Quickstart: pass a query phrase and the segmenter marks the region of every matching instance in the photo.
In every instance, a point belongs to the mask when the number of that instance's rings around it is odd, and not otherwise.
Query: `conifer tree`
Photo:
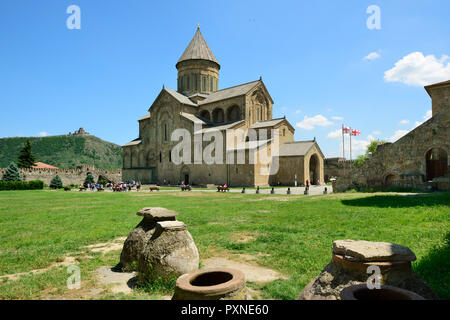
[[[85,179],[84,183],[84,187],[87,187],[88,184],[95,184],[95,180],[92,174],[90,173],[88,173]]]
[[[18,158],[18,167],[21,168],[31,168],[31,167],[35,166],[35,158],[31,150],[31,144],[29,140],[30,139],[27,139],[25,145],[21,151],[20,152]]]
[[[20,172],[16,164],[12,162],[6,169],[2,178],[2,180],[7,181],[21,181],[23,180]]]
[[[55,189],[59,189],[63,187],[63,185],[60,177],[58,176],[60,175],[56,175],[51,181],[49,186],[51,187],[49,188]]]

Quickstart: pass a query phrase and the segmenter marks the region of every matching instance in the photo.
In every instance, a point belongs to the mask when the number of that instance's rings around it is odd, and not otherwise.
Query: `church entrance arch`
[[[427,181],[431,181],[435,178],[445,175],[448,171],[448,155],[446,151],[441,148],[432,148],[427,152],[425,156],[426,160],[426,177]]]
[[[309,160],[309,170],[310,184],[313,185],[320,184],[319,180],[320,178],[320,166],[319,159],[317,155],[318,154],[312,154]]]
[[[185,183],[183,184],[190,184],[191,182],[190,170],[187,166],[183,166],[180,172],[180,181],[183,182]]]

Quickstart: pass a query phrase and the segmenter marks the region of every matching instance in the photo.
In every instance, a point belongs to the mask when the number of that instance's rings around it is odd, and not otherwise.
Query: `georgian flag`
[[[351,133],[351,135],[356,136],[358,136],[362,133],[358,130],[352,130]]]
[[[351,129],[348,127],[343,127],[342,130],[343,134],[351,133]]]

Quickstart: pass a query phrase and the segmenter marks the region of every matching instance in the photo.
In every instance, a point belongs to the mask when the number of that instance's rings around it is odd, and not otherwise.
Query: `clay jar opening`
[[[370,289],[365,285],[358,285],[345,288],[341,293],[342,298],[345,300],[424,300],[421,296],[409,291],[394,287],[385,285],[378,289]]]
[[[215,271],[211,272],[208,272],[200,274],[193,278],[190,282],[191,285],[200,287],[213,286],[226,283],[226,282],[230,281],[233,277],[234,276],[230,273],[221,271]]]

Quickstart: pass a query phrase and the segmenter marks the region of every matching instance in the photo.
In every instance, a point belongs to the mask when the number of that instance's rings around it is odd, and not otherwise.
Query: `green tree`
[[[63,184],[61,178],[58,176],[60,175],[56,175],[51,181],[49,186],[51,187],[49,188],[55,189],[59,189],[63,187]]]
[[[27,139],[25,145],[20,152],[18,158],[18,167],[21,168],[30,168],[34,166],[35,166],[35,162],[36,160],[31,150],[31,144],[29,139]]]
[[[384,140],[380,141],[376,140],[372,140],[367,147],[366,151],[366,155],[367,157],[370,152],[373,156],[375,154],[379,143],[383,144],[387,142]]]
[[[85,179],[84,183],[84,187],[87,187],[88,184],[95,184],[95,180],[93,175],[90,173],[88,173]]]
[[[353,161],[353,165],[356,167],[360,167],[369,157],[369,153],[370,154],[373,156],[376,152],[379,143],[383,144],[387,142],[384,140],[381,141],[377,140],[372,140],[368,145],[366,149],[366,151],[364,155],[360,155]]]
[[[2,178],[2,180],[7,181],[21,181],[23,180],[20,172],[16,164],[12,162],[6,169]]]
[[[364,155],[359,155],[353,162],[354,167],[359,167],[367,160],[368,156]]]

